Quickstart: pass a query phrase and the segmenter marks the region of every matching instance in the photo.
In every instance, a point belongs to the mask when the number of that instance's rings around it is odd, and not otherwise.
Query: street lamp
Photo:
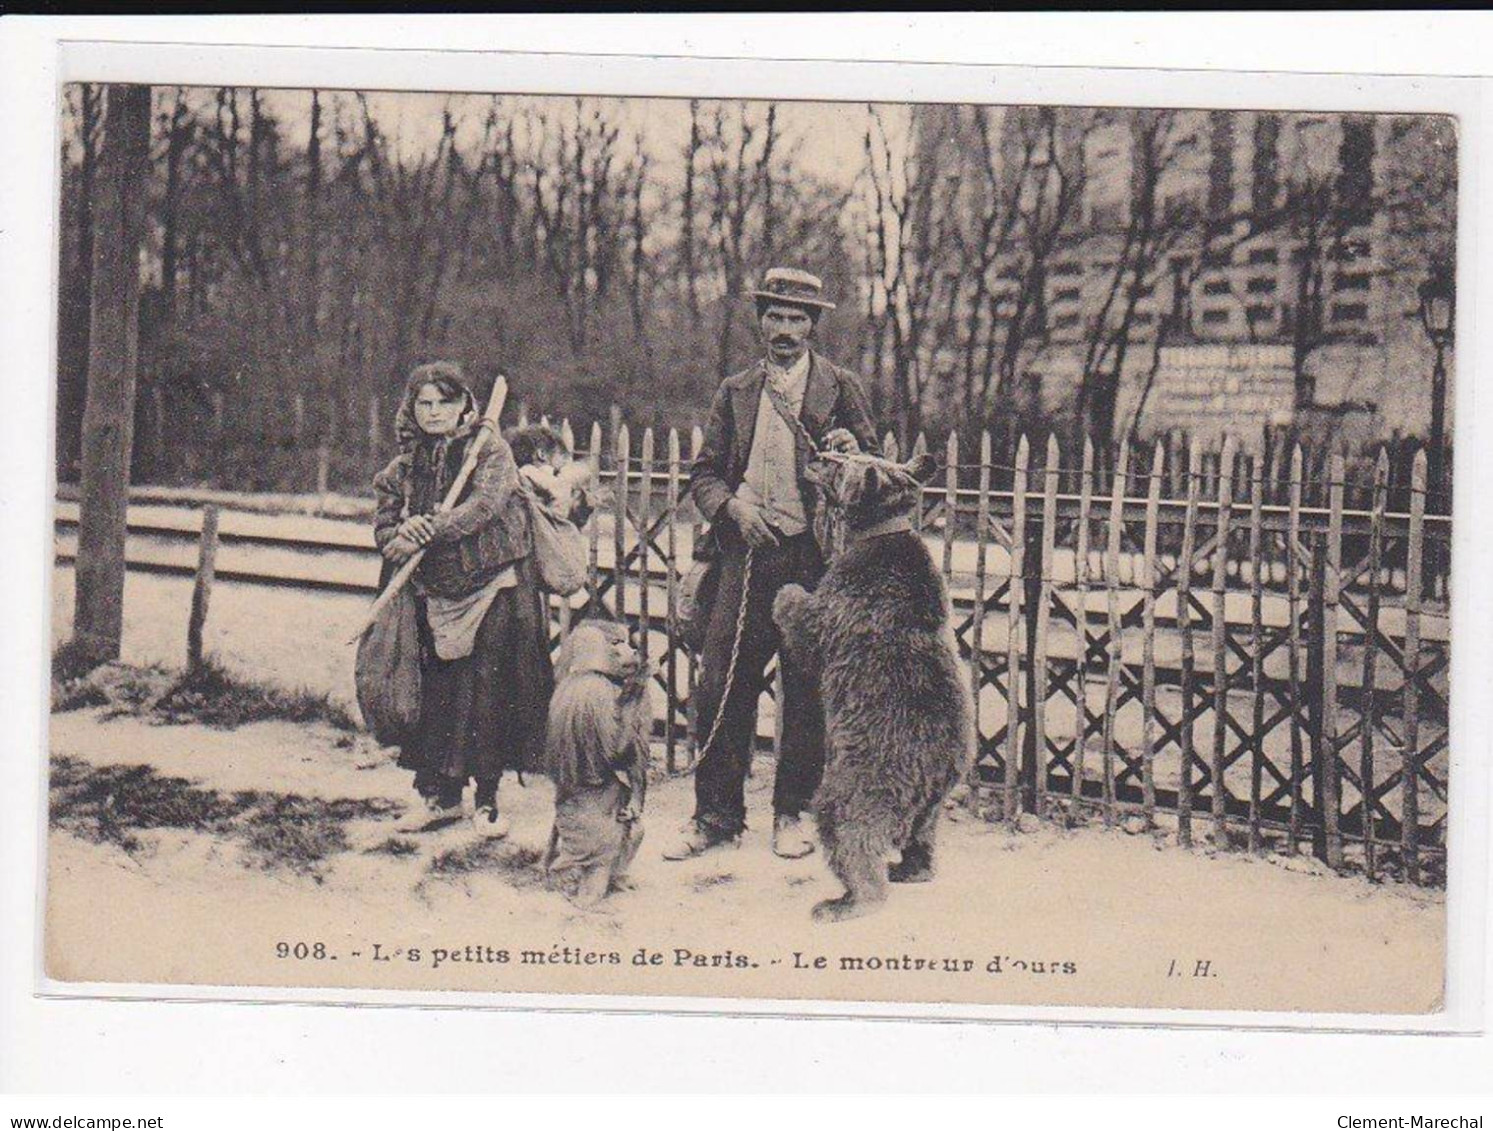
[[[1445,262],[1433,262],[1429,278],[1419,286],[1419,317],[1434,350],[1431,429],[1428,473],[1432,510],[1436,513],[1450,513],[1446,487],[1444,461],[1446,375],[1445,352],[1454,339],[1455,287],[1452,274]],[[1443,549],[1433,539],[1430,545],[1428,587],[1435,587],[1443,562]]]
[[[1433,263],[1430,275],[1418,288],[1420,321],[1434,349],[1431,433],[1428,467],[1431,490],[1438,496],[1438,503],[1444,499],[1445,484],[1443,479],[1446,381],[1445,351],[1452,342],[1454,333],[1455,287],[1452,275],[1446,263]]]

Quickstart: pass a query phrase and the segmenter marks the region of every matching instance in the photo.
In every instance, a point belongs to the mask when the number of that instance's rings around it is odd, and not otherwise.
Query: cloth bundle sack
[[[712,544],[713,540],[708,535],[701,539],[691,568],[684,577],[679,594],[677,612],[683,641],[692,652],[698,655],[703,649],[708,622],[718,594],[721,566],[719,553]]]
[[[355,679],[357,702],[366,724],[381,744],[395,746],[404,744],[413,734],[419,722],[421,703],[421,649],[416,598],[406,586],[384,607],[359,640],[355,662]]]
[[[525,484],[523,488],[531,516],[533,552],[541,586],[546,590],[561,596],[570,596],[585,587],[587,578],[588,548],[584,537],[574,522],[562,517]]]

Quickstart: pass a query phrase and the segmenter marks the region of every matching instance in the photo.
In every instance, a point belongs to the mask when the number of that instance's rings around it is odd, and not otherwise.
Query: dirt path
[[[955,811],[944,826],[939,878],[931,885],[897,889],[880,916],[834,926],[811,923],[810,906],[838,891],[818,856],[784,863],[766,849],[771,767],[764,763],[750,783],[753,824],[741,848],[678,865],[659,859],[659,842],[690,812],[689,780],[663,782],[651,793],[646,842],[634,872],[638,889],[615,896],[604,911],[582,915],[544,888],[535,861],[547,837],[551,798],[547,782],[505,780],[502,801],[516,822],[513,837],[500,845],[477,841],[467,830],[400,837],[397,814],[349,819],[345,844],[309,873],[277,868],[219,831],[142,830],[134,852],[54,828],[49,845],[48,970],[55,979],[345,987],[542,991],[1273,1010],[1425,1012],[1441,1000],[1445,911],[1442,893],[1324,875],[1312,860],[1263,860],[1177,848],[1162,837],[1048,827],[1015,834]],[[85,710],[52,718],[52,754],[90,766],[141,764],[225,795],[252,790],[310,798],[410,800],[406,777],[371,741],[322,728],[267,722],[224,733],[194,726],[164,727]]]

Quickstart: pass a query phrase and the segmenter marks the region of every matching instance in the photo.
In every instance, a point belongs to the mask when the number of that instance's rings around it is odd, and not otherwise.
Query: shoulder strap
[[[770,372],[764,374],[764,382],[763,387],[774,410],[789,427],[806,445],[811,455],[818,455],[822,450],[799,418],[794,412],[783,391],[774,383]]]

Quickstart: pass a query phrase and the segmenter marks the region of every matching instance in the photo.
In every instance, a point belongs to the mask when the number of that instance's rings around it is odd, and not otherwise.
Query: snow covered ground
[[[1445,923],[1442,892],[1327,875],[1309,858],[1179,849],[1172,836],[1038,825],[1016,834],[957,809],[945,827],[940,877],[934,884],[897,890],[883,915],[842,925],[815,925],[808,918],[813,902],[838,893],[819,856],[784,863],[766,850],[771,763],[764,759],[750,783],[753,827],[741,849],[676,866],[658,858],[659,841],[691,811],[689,779],[662,782],[650,795],[649,837],[635,870],[639,886],[596,914],[578,914],[542,885],[532,863],[548,832],[551,792],[543,780],[504,784],[504,803],[518,825],[511,842],[495,853],[478,852],[464,833],[417,839],[408,856],[367,852],[394,835],[394,818],[352,820],[349,849],[332,857],[321,878],[262,869],[231,838],[160,830],[134,855],[54,829],[49,850],[49,968],[54,977],[97,980],[989,1002],[1393,1012],[1432,1010],[1441,995]],[[411,799],[406,777],[370,739],[288,724],[259,724],[232,732],[101,719],[90,709],[53,718],[52,753],[99,765],[140,763],[227,792],[250,789],[311,797]],[[235,672],[353,701],[351,637],[368,606],[364,596],[220,582],[206,627],[206,648]],[[316,555],[252,546],[224,546],[220,566],[375,580],[366,526],[321,517],[224,513],[223,529],[319,538],[349,547]],[[126,584],[124,660],[178,667],[184,658],[191,578],[130,573]],[[70,636],[74,575],[62,565],[53,576],[54,640]],[[135,538],[130,553],[191,562],[190,542]],[[195,530],[192,511],[132,506],[132,518]],[[281,943],[322,943],[337,959],[278,958]],[[1049,734],[1071,734],[1071,706],[1048,711]],[[507,963],[466,961],[468,946],[509,951]],[[1004,650],[1005,617],[987,620],[986,648]],[[1053,655],[1072,655],[1072,633],[1054,621]],[[1004,717],[1004,704],[986,695],[986,733]],[[1121,713],[1117,738],[1133,746],[1135,720]],[[1102,708],[1102,685],[1090,687],[1090,710]],[[1160,638],[1157,657],[1165,663],[1175,642]],[[1159,784],[1175,772],[1158,762]],[[1140,639],[1127,633],[1126,660]]]
[[[601,910],[583,914],[543,887],[534,859],[546,843],[552,795],[544,780],[505,780],[501,801],[516,823],[511,840],[488,850],[466,829],[405,837],[414,849],[402,857],[369,851],[395,835],[396,815],[349,822],[347,850],[331,857],[319,878],[263,868],[230,839],[201,832],[141,832],[146,848],[132,854],[55,829],[49,839],[48,971],[67,980],[912,1001],[1333,1011],[1428,1012],[1441,1000],[1445,902],[1439,892],[1324,875],[1315,861],[1176,848],[1168,837],[1046,825],[1014,833],[955,808],[944,823],[938,878],[932,884],[897,888],[881,915],[842,924],[814,924],[809,908],[838,890],[818,854],[788,863],[768,851],[771,765],[762,759],[749,783],[750,830],[741,847],[675,865],[658,856],[662,838],[688,815],[693,794],[688,778],[661,782],[650,792],[645,843],[634,870],[637,890],[616,895]],[[145,764],[225,793],[253,788],[323,798],[412,798],[387,749],[322,728],[268,722],[229,732],[151,725],[131,717],[105,721],[92,709],[53,717],[52,753],[94,765]]]

